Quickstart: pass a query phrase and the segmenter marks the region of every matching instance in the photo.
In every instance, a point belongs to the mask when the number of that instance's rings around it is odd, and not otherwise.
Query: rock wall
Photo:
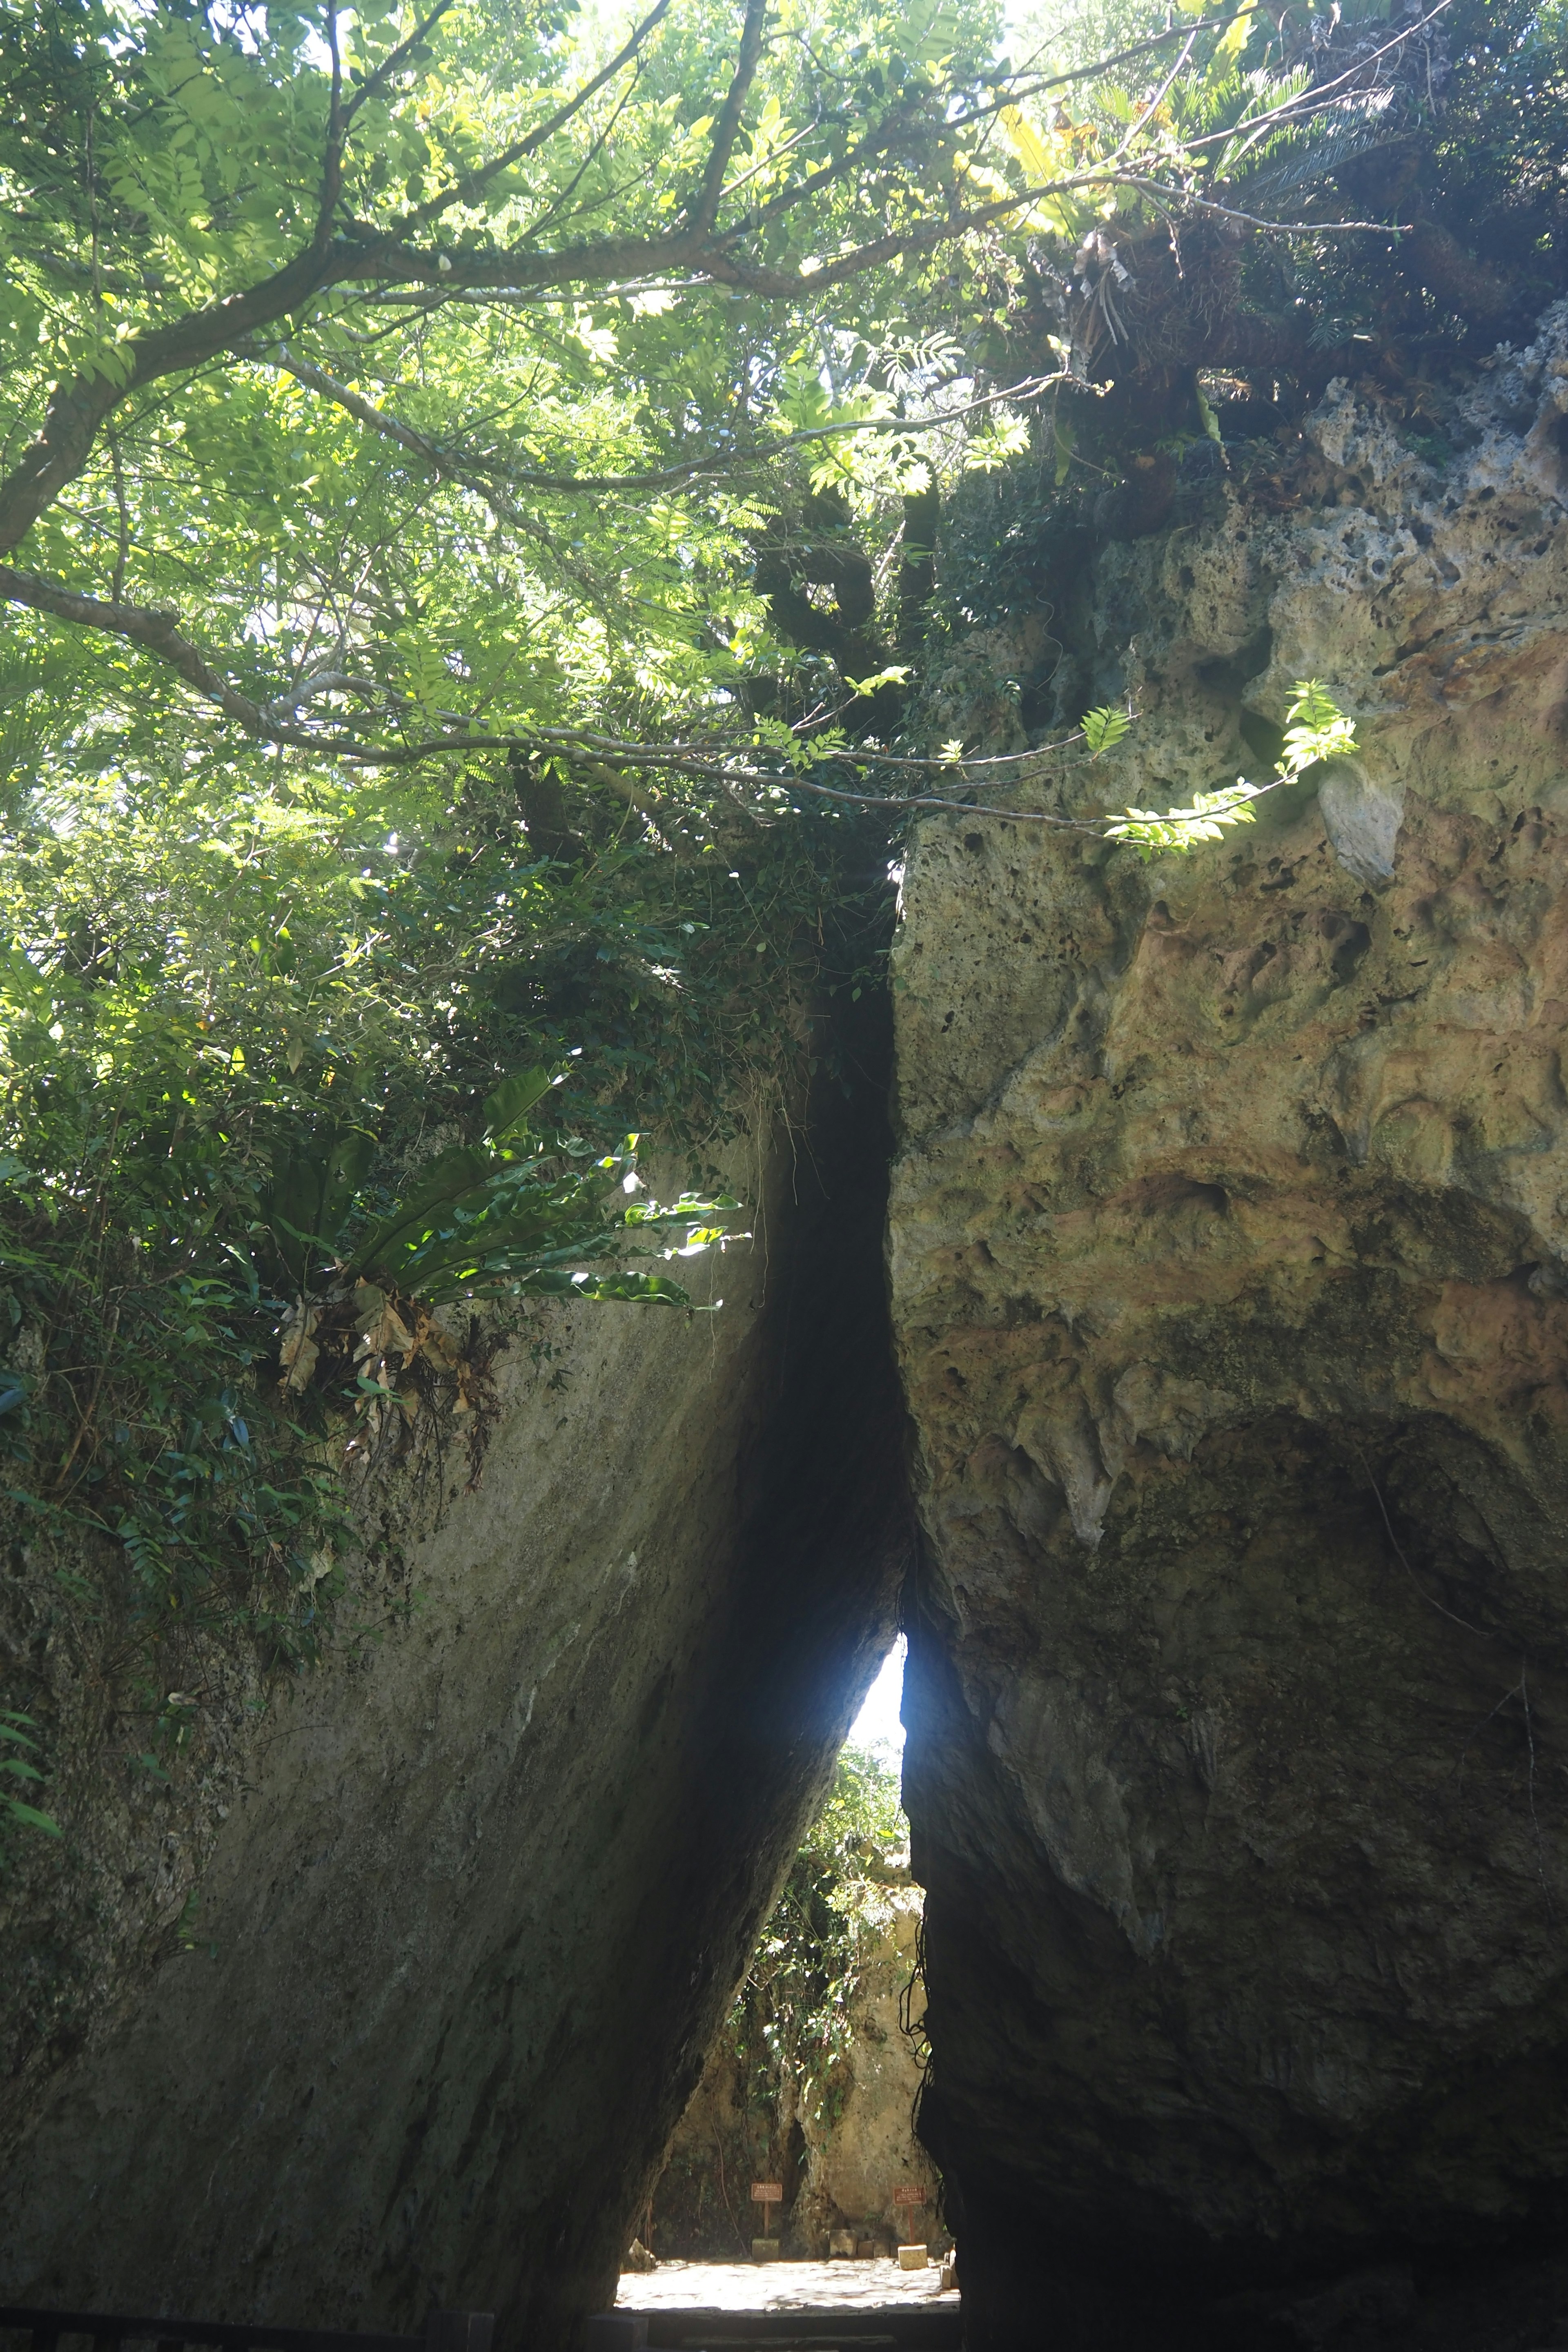
[[[973,639],[941,685],[955,720],[982,709],[996,750],[1023,740],[1005,680],[1053,658],[1070,709],[1127,691],[1142,715],[1127,751],[1077,775],[1079,799],[1163,805],[1251,767],[1298,678],[1315,674],[1359,719],[1362,755],[1262,803],[1255,828],[1151,867],[1082,834],[972,814],[926,821],[910,852],[894,978],[900,1138],[889,1223],[892,1308],[924,1535],[910,1592],[906,1796],[926,1906],[928,2021],[937,2059],[921,2120],[959,2228],[970,2344],[1415,2342],[1447,2264],[1530,2254],[1568,2221],[1568,1553],[1567,914],[1562,836],[1568,803],[1568,310],[1460,403],[1441,470],[1353,387],[1333,385],[1264,500],[1212,482],[1176,529],[1100,547],[1063,607]],[[497,2310],[502,2343],[552,2352],[613,2289],[616,2263],[878,1653],[905,1567],[903,1435],[879,1270],[886,1143],[876,1070],[847,1103],[832,1087],[768,1157],[758,1247],[724,1264],[725,1315],[689,1322],[602,1308],[566,1318],[549,1370],[510,1350],[483,1484],[401,1504],[413,1589],[365,1587],[371,1627],[233,1753],[191,1949],[169,1949],[26,2105],[0,2233],[5,2300],[414,2327],[431,2301]]]
[[[501,2346],[566,2342],[581,2312],[613,2301],[618,2256],[843,1735],[886,1643],[907,1549],[900,1415],[888,1350],[878,1255],[886,1193],[885,1045],[867,1032],[859,1083],[794,1109],[756,1171],[757,1243],[717,1263],[721,1316],[582,1307],[550,1328],[553,1356],[535,1365],[521,1343],[499,1359],[500,1415],[476,1492],[450,1463],[438,1493],[395,1495],[410,1583],[357,1596],[376,1643],[342,1643],[325,1668],[262,1719],[203,1877],[195,1948],[173,1952],[28,2105],[0,2222],[0,2301],[310,2324],[417,2328],[429,2304],[495,2310]]]
[[[973,2344],[1178,2342],[1220,2326],[1205,2299],[1253,2287],[1266,2303],[1369,2265],[1411,2263],[1394,2320],[1351,2294],[1340,2319],[1397,2333],[1444,2263],[1550,2242],[1568,2215],[1568,313],[1555,311],[1529,352],[1500,354],[1459,405],[1442,471],[1343,383],[1331,387],[1267,507],[1225,489],[1210,519],[1099,551],[1073,607],[1053,620],[1077,709],[1125,690],[1142,715],[1127,750],[1077,775],[1078,806],[1168,806],[1247,770],[1299,679],[1316,676],[1358,719],[1363,755],[1260,804],[1257,826],[1152,866],[1068,831],[959,815],[925,821],[909,861],[895,977],[900,1131],[889,1231],[896,1339],[916,1428],[923,1559],[910,1636],[905,1795],[927,1906],[929,2020],[937,2062],[921,2126],[948,2178]],[[957,709],[1027,668],[1049,614],[967,648],[942,687]]]
[[[922,2078],[920,2046],[906,2030],[907,2006],[916,1969],[922,1906],[917,1890],[892,1890],[889,1927],[865,1973],[850,2020],[852,2033],[846,2057],[847,2080],[822,2115],[805,2120],[807,2212],[816,2226],[810,2251],[820,2254],[834,2233],[852,2232],[859,2244],[874,2241],[881,2252],[911,2237],[939,2242],[933,2210],[896,2207],[894,2189],[931,2186],[932,2168],[914,2137],[914,2120]]]

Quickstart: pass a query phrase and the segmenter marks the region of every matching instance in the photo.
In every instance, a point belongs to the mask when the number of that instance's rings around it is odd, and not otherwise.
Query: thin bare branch
[[[1254,13],[1257,0],[1247,0],[1247,5],[1221,16],[1205,17],[1194,24],[1182,22],[1088,66],[1034,81],[1011,81],[1006,94],[997,105],[1016,104],[1019,99],[1097,79],[1125,63],[1149,54],[1174,40],[1184,40],[1191,35],[1227,29],[1242,16]]]
[[[319,392],[379,435],[390,438],[417,456],[439,472],[458,471],[458,463],[448,458],[439,445],[394,417],[321,368],[293,353],[286,344],[280,344],[268,355],[281,371],[307,388]]]
[[[1194,152],[1248,134],[1266,136],[1292,124],[1310,119],[1339,94],[1352,94],[1345,87],[1357,81],[1367,68],[1415,37],[1452,5],[1452,0],[1438,0],[1436,7],[1329,82],[1310,85],[1294,97],[1256,117],[1235,123],[1227,130],[1204,134],[1183,142]],[[1247,137],[1247,147],[1254,143],[1254,137]]]
[[[1189,192],[1174,190],[1162,183],[1140,174],[1121,173],[1116,175],[1116,184],[1131,187],[1168,205],[1180,205],[1273,235],[1331,236],[1342,234],[1357,235],[1403,236],[1408,234],[1413,225],[1361,221],[1279,222],[1238,210]]]
[[[339,226],[343,110],[337,66],[320,215],[310,242],[280,269],[258,284],[133,336],[121,349],[127,373],[118,381],[101,367],[61,381],[50,397],[43,429],[0,487],[0,554],[14,550],[35,520],[87,465],[101,425],[128,397],[163,378],[185,373],[252,344],[257,335],[335,288],[425,289],[437,300],[466,294],[508,300],[592,284],[626,286],[674,276],[766,297],[807,299],[898,257],[923,253],[1005,219],[1047,196],[1117,184],[1136,188],[1163,205],[1189,208],[1275,234],[1388,234],[1389,224],[1368,222],[1279,223],[1138,173],[1100,166],[964,211],[950,211],[882,235],[803,272],[747,264],[733,249],[756,221],[720,233],[703,209],[721,188],[761,33],[763,0],[748,0],[742,56],[709,160],[709,187],[691,222],[665,235],[595,240],[552,252],[450,253],[416,249],[406,237],[552,135],[636,53],[671,4],[658,0],[612,61],[534,130],[480,169],[384,231],[361,222]],[[787,206],[802,202],[822,177],[809,174],[800,188],[773,200]]]
[[[587,83],[544,121],[487,163],[395,224],[387,234],[390,240],[400,243],[411,231],[427,225],[458,202],[471,202],[495,176],[535,152],[564,127],[578,111],[636,56],[647,37],[667,14],[673,0],[657,0],[657,5],[633,32],[621,50]]]
[[[1153,126],[1160,107],[1191,57],[1196,37],[1195,31],[1185,41],[1177,59],[1147,108],[1130,123],[1122,139],[1107,161],[1106,169],[1113,170],[1142,131]]]
[[[336,0],[327,0],[326,26],[331,59],[331,90],[327,138],[323,155],[321,190],[311,248],[319,253],[324,250],[331,238],[342,193],[343,148],[345,131],[342,103],[342,82]]]
[[[283,373],[328,397],[369,428],[414,453],[437,473],[489,495],[497,484],[567,495],[595,494],[666,488],[677,482],[720,478],[774,460],[797,446],[870,431],[900,436],[927,433],[1012,401],[1027,401],[1069,379],[1065,372],[1026,379],[921,419],[884,416],[852,419],[794,432],[773,444],[721,453],[636,475],[587,477],[561,476],[512,466],[506,461],[454,449],[412,429],[319,367],[280,345],[270,355]]]
[[[721,197],[731,196],[763,171],[777,163],[780,159],[819,132],[822,127],[820,122],[814,122],[805,126],[775,148],[770,150],[758,161],[750,164],[734,179],[727,183],[721,192]]]
[[[228,686],[181,629],[179,614],[168,610],[111,603],[80,594],[32,574],[0,564],[0,596],[51,616],[110,634],[142,646],[168,665],[205,700],[221,709],[247,733],[264,740],[283,740],[269,730],[258,705]]]
[[[351,99],[345,112],[345,127],[351,126],[360,109],[371,99],[379,95],[388,79],[402,68],[435,26],[455,4],[455,0],[437,0],[437,4],[405,39],[397,45],[359,88]]]
[[[515,751],[577,755],[599,767],[607,754],[622,765],[659,768],[730,788],[737,785],[892,811],[944,810],[1100,835],[1097,826],[1047,812],[991,808],[945,796],[879,794],[826,785],[803,776],[742,765],[706,751],[621,742],[586,729],[542,728],[521,732],[487,731],[458,717],[453,733],[405,744],[374,744],[346,735],[319,733],[289,722],[287,715],[317,692],[344,690],[365,698],[384,692],[389,704],[407,709],[408,700],[353,674],[321,676],[264,705],[229,687],[181,627],[178,614],[154,608],[112,604],[0,565],[0,597],[137,644],[174,668],[186,684],[256,740],[381,768],[410,767],[437,757]],[[855,765],[876,766],[877,757],[837,754]]]
[[[761,59],[767,0],[745,0],[745,11],[736,68],[712,133],[701,194],[689,218],[696,234],[705,239],[715,225],[725,176],[740,131],[745,100]]]
[[[527,236],[535,240],[566,214],[582,182],[605,150],[637,89],[640,79],[640,70],[634,72],[607,119],[595,132],[566,185],[528,226]],[[581,207],[576,217],[584,216]]]

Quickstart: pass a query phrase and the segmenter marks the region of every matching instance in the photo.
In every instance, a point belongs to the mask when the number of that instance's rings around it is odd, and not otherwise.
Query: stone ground
[[[891,2259],[728,2263],[661,2261],[654,2273],[621,2276],[616,2308],[650,2311],[680,2308],[736,2311],[884,2306],[892,2302],[931,2302],[941,2295],[941,2267],[933,2262],[924,2272],[905,2272]],[[957,2304],[956,2287],[942,2299]]]

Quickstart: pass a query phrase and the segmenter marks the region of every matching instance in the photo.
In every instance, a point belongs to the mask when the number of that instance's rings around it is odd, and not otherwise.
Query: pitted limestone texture
[[[1064,670],[1124,683],[1141,716],[1124,751],[1076,772],[1077,808],[1170,805],[1260,766],[1251,739],[1314,677],[1357,719],[1358,756],[1259,803],[1257,824],[1178,861],[981,815],[926,819],[908,860],[894,978],[900,1133],[889,1237],[896,1338],[913,1423],[924,1551],[910,1639],[906,1791],[925,1914],[933,2077],[921,2118],[955,2202],[972,2342],[1012,2342],[1054,2277],[1064,2341],[1096,2341],[1109,2305],[1344,2273],[1387,2257],[1510,2245],[1568,2215],[1568,1107],[1563,1057],[1568,1036],[1568,310],[1558,307],[1527,352],[1500,353],[1462,404],[1463,449],[1438,472],[1351,385],[1334,383],[1308,425],[1311,491],[1292,512],[1252,511],[1100,551]]]

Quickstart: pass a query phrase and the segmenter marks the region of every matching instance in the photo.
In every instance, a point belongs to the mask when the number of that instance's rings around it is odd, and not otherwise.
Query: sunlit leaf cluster
[[[1351,757],[1357,749],[1353,720],[1342,712],[1318,681],[1301,681],[1288,712],[1283,749],[1271,781],[1258,785],[1240,776],[1234,784],[1194,795],[1192,804],[1161,814],[1130,807],[1125,816],[1109,821],[1104,829],[1108,838],[1134,846],[1145,863],[1163,855],[1188,855],[1205,842],[1220,839],[1228,826],[1256,822],[1252,803],[1282,785],[1294,783],[1319,763]]]

